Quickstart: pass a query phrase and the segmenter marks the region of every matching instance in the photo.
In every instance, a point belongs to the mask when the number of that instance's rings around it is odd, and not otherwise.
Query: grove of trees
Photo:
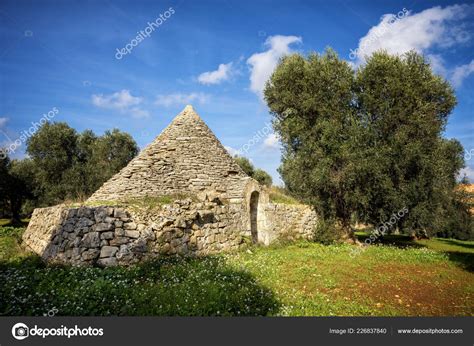
[[[111,131],[106,131],[102,136],[98,136],[89,130],[79,133],[66,124],[67,123],[46,123],[28,140],[26,149],[27,157],[22,160],[11,160],[7,157],[0,161],[0,207],[3,215],[8,215],[17,223],[21,213],[30,213],[34,207],[53,205],[68,200],[84,200],[96,190],[107,180],[121,169],[138,153],[139,149],[136,143],[130,135],[115,129]]]

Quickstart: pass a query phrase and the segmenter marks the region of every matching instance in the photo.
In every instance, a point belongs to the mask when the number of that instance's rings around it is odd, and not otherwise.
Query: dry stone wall
[[[264,240],[264,244],[269,244],[280,238],[291,240],[302,239],[311,240],[313,236],[313,232],[318,222],[318,217],[315,211],[307,205],[298,204],[294,205],[270,203],[264,204],[265,223],[264,227],[265,231]]]
[[[101,266],[128,265],[147,259],[160,256],[185,255],[205,255],[223,251],[236,250],[243,246],[248,232],[242,230],[242,215],[239,206],[231,204],[227,205],[211,202],[195,203],[190,198],[172,203],[154,211],[128,206],[69,208],[63,205],[49,208],[36,209],[29,226],[23,237],[25,246],[42,256],[45,260],[80,265],[90,265],[97,264]]]
[[[40,255],[47,261],[66,263],[77,265],[98,265],[103,266],[128,265],[149,259],[164,256],[199,256],[240,249],[251,241],[251,233],[247,226],[247,211],[238,204],[224,204],[217,202],[195,202],[190,199],[184,199],[152,210],[135,206],[110,206],[70,208],[64,205],[47,208],[36,209],[23,238],[24,246]],[[280,238],[289,239],[311,239],[312,233],[318,219],[316,213],[305,205],[289,205],[268,203],[263,206],[265,217],[258,232],[260,241],[268,244]]]

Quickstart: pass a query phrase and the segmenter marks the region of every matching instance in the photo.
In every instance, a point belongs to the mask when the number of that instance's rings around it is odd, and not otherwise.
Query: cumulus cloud
[[[6,117],[0,117],[0,128],[4,127],[8,121],[9,119]]]
[[[166,107],[181,105],[185,105],[190,104],[194,102],[201,104],[207,103],[209,99],[209,95],[202,93],[197,93],[193,92],[188,94],[179,93],[167,94],[158,95],[154,104]]]
[[[229,79],[232,73],[232,67],[233,63],[231,62],[227,64],[221,64],[219,65],[217,70],[213,71],[205,72],[199,75],[198,78],[199,83],[206,85],[217,84]]]
[[[370,55],[375,51],[383,49],[392,54],[402,54],[412,50],[422,53],[431,48],[448,48],[460,43],[464,43],[470,39],[470,34],[464,30],[461,22],[474,8],[469,5],[454,5],[443,8],[439,6],[428,9],[419,13],[413,14],[408,10],[404,9],[397,14],[387,14],[383,15],[379,24],[371,28],[367,34],[360,39],[358,49],[352,52],[352,57],[355,57],[356,64],[365,62],[365,57]]]
[[[142,98],[133,96],[131,95],[129,90],[124,90],[108,95],[99,94],[97,95],[92,95],[92,103],[96,106],[101,108],[116,109],[123,111],[127,110],[129,107],[137,105],[142,102]]]
[[[468,64],[462,65],[455,68],[451,76],[451,80],[452,84],[456,87],[459,87],[462,83],[464,79],[474,72],[474,59]]]
[[[123,89],[124,90],[107,95],[100,94],[96,94],[92,95],[92,103],[96,106],[100,108],[109,109],[114,109],[119,111],[123,113],[131,114],[132,117],[137,118],[144,118],[149,116],[149,112],[138,107],[137,106],[142,103],[143,99],[132,95],[129,90]]]
[[[366,57],[379,50],[384,50],[391,54],[403,54],[411,50],[425,55],[428,59],[434,72],[450,80],[455,87],[459,87],[465,78],[474,72],[474,60],[465,65],[447,68],[442,54],[448,48],[452,49],[472,39],[472,32],[469,31],[466,19],[474,13],[474,5],[463,4],[444,7],[438,6],[430,8],[418,13],[413,13],[404,8],[396,14],[386,14],[382,16],[379,24],[371,28],[366,35],[359,40],[358,48],[350,51],[349,57],[353,61],[352,65],[355,67],[366,62]]]
[[[279,141],[278,136],[274,133],[270,133],[265,139],[263,143],[263,145],[265,148],[274,149],[279,147]]]
[[[266,81],[269,79],[279,60],[282,56],[290,54],[292,52],[290,45],[297,43],[301,43],[302,41],[301,37],[276,35],[277,36],[271,36],[265,41],[265,45],[269,49],[263,52],[254,54],[248,58],[247,62],[250,66],[250,89],[255,93],[262,98]]]

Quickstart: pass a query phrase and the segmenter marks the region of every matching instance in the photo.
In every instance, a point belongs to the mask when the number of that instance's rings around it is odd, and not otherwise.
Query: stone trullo
[[[53,207],[36,209],[23,236],[24,245],[47,260],[82,265],[98,264],[102,266],[127,265],[159,256],[186,255],[200,256],[225,251],[236,250],[252,242],[268,244],[280,237],[295,238],[310,238],[317,219],[315,212],[305,205],[287,205],[270,202],[267,189],[245,174],[204,122],[191,106],[187,106],[158,137],[124,168],[109,180],[84,203],[79,206],[61,204]]]

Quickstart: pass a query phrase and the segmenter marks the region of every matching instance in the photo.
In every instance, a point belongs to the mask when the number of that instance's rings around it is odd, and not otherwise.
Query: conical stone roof
[[[106,201],[149,196],[159,196],[183,193],[196,193],[209,190],[219,192],[225,195],[231,192],[235,195],[235,189],[244,185],[249,178],[243,171],[192,107],[188,105],[170,124],[163,132],[123,169],[109,180],[97,191],[91,196],[90,201]]]

